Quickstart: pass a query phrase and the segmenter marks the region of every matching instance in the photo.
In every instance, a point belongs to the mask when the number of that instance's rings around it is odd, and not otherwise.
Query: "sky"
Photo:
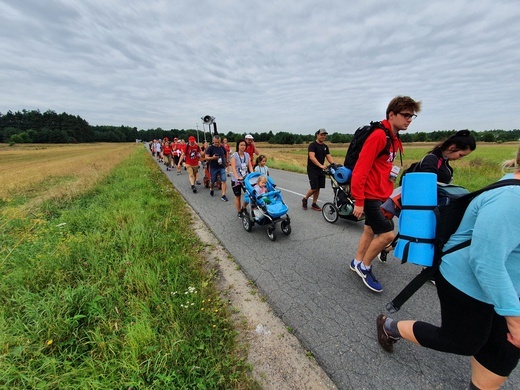
[[[330,132],[353,133],[356,128],[371,121],[384,119],[388,102],[397,95],[407,95],[422,102],[422,110],[409,128],[410,132],[461,129],[480,131],[492,129],[520,129],[520,1],[516,0],[348,0],[279,0],[275,1],[239,0],[146,0],[0,0],[0,112],[27,110],[52,111],[80,116],[91,125],[131,126],[140,129],[203,129],[201,117],[213,116],[220,132],[288,132],[308,135],[323,127]]]

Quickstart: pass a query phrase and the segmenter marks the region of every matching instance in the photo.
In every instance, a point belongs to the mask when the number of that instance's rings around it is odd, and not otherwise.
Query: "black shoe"
[[[387,352],[392,353],[393,351],[393,346],[398,340],[387,335],[386,331],[384,329],[384,324],[387,318],[386,316],[381,314],[377,317],[376,322],[378,341],[382,348]]]
[[[384,250],[380,252],[381,253],[377,255],[378,260],[382,262],[382,263],[386,263],[387,262],[387,258],[388,252],[387,252]]]
[[[191,186],[193,193],[197,193],[197,189],[196,189],[195,185],[193,185]]]
[[[307,198],[303,198],[302,201],[302,208],[305,210],[307,210],[308,204],[308,200]]]

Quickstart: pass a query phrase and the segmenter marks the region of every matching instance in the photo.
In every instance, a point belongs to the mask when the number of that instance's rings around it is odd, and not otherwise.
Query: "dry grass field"
[[[24,198],[27,202],[22,206],[28,211],[34,206],[38,206],[44,200],[70,198],[89,189],[105,176],[137,147],[144,147],[140,144],[124,143],[97,143],[95,144],[69,144],[65,145],[57,144],[40,145],[33,144],[9,146],[5,144],[0,144],[0,201],[5,204],[14,198]]]

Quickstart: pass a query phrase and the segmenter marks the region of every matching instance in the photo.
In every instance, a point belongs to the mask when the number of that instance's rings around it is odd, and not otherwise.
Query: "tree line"
[[[19,143],[78,143],[101,142],[135,142],[136,140],[149,141],[166,137],[172,139],[176,137],[186,139],[193,134],[200,142],[211,139],[211,134],[195,129],[173,129],[167,130],[160,128],[146,130],[128,126],[92,126],[84,119],[79,116],[65,113],[58,114],[50,109],[42,113],[38,110],[30,110],[25,110],[14,112],[0,113],[0,142],[12,144]],[[312,142],[316,137],[312,134],[296,134],[283,131],[275,133],[271,131],[264,133],[251,133],[257,142],[266,142],[274,144],[302,144]],[[480,132],[471,131],[477,140],[481,142],[503,142],[520,140],[520,129],[508,130],[493,129]],[[445,139],[455,133],[455,129],[430,132],[404,133],[400,135],[403,142],[438,142]],[[352,129],[343,133],[335,132],[328,135],[327,143],[350,143],[356,129]],[[244,137],[246,133],[227,132],[220,135],[227,137],[229,142],[234,142]]]

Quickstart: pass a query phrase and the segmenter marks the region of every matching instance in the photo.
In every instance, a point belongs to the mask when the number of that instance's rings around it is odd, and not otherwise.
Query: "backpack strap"
[[[385,147],[378,155],[378,157],[380,157],[390,152],[390,147],[393,143],[392,138],[392,136],[390,132],[387,128],[383,126],[381,122],[374,122],[374,121],[369,124],[375,129],[381,129],[384,131],[387,138],[387,143]],[[401,167],[403,164],[402,156],[401,149],[401,148],[399,148],[399,152]],[[397,138],[399,138],[399,134],[397,134]]]
[[[471,245],[471,239],[458,244],[435,257],[436,261],[432,267],[426,267],[404,287],[402,291],[390,302],[386,304],[386,310],[390,313],[394,313],[400,310],[401,306],[425,283],[434,277],[440,266],[441,260],[443,256],[454,252],[469,246]],[[501,180],[469,194],[462,196],[467,196],[473,198],[486,191],[493,189],[510,185],[520,185],[520,179],[504,179],[506,180]]]

